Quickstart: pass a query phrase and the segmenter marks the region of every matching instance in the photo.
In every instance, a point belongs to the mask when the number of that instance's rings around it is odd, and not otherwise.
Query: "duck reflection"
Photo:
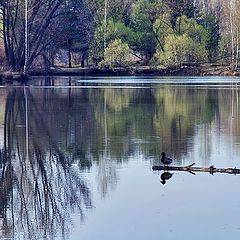
[[[160,181],[163,185],[167,183],[168,180],[172,178],[173,174],[174,173],[167,172],[163,172],[160,177],[161,181]]]

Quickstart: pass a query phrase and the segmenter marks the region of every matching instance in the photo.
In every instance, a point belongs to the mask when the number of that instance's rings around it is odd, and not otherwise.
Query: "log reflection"
[[[54,239],[54,235],[62,235],[64,239],[69,234],[69,227],[71,222],[70,215],[73,212],[79,213],[83,221],[85,209],[92,207],[90,192],[80,173],[79,168],[70,162],[63,149],[61,149],[56,138],[51,134],[50,127],[46,120],[39,110],[36,103],[29,90],[27,88],[24,96],[24,89],[11,89],[8,94],[5,113],[4,138],[4,147],[1,151],[0,158],[1,173],[0,186],[0,200],[1,236],[6,238],[23,235],[25,239]],[[41,130],[41,138],[39,136]]]

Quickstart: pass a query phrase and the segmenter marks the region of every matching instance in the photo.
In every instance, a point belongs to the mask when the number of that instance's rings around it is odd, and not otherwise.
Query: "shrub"
[[[112,42],[109,45],[105,50],[104,53],[104,60],[100,62],[99,66],[102,67],[114,68],[119,67],[125,67],[129,66],[130,53],[130,49],[127,43],[122,42],[122,40],[121,39],[117,39]]]
[[[208,53],[204,45],[197,43],[185,34],[176,36],[173,34],[167,36],[164,51],[158,50],[155,56],[156,61],[157,60],[158,64],[162,65],[166,67],[180,67],[186,63],[198,63],[202,61],[207,61],[208,55]]]

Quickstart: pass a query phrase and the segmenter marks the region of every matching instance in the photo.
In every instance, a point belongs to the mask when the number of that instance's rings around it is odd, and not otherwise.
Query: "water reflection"
[[[5,229],[2,233],[2,237],[24,236],[25,239],[53,239],[55,235],[61,234],[64,238],[68,235],[70,224],[70,213],[77,212],[84,219],[84,209],[92,206],[90,191],[81,176],[76,165],[72,164],[72,160],[65,151],[58,143],[57,132],[52,133],[52,125],[51,118],[48,118],[47,113],[43,115],[42,111],[46,107],[45,103],[47,96],[42,99],[42,104],[37,103],[35,98],[28,89],[25,93],[23,89],[11,89],[8,93],[6,101],[4,132],[4,145],[1,156],[1,170],[0,195],[5,197],[1,198],[0,208],[1,216],[3,220],[1,229]]]
[[[142,156],[155,165],[159,165],[159,156],[162,151],[171,152],[179,165],[184,164],[184,156],[197,153],[197,157],[206,160],[204,164],[208,165],[213,146],[210,142],[212,132],[216,131],[219,136],[224,132],[229,136],[235,136],[235,142],[240,142],[239,114],[239,92],[238,88],[224,90],[220,89],[203,89],[184,87],[165,86],[157,88],[126,89],[36,88],[15,88],[9,88],[5,93],[5,100],[0,103],[5,106],[4,125],[4,133],[0,161],[1,166],[0,203],[1,233],[3,237],[10,238],[17,234],[29,239],[54,238],[57,234],[67,238],[71,224],[71,213],[77,213],[84,219],[86,209],[92,207],[92,198],[91,191],[84,176],[96,166],[96,174],[99,192],[103,198],[116,187],[119,180],[118,168],[126,164],[135,156]],[[172,178],[173,174],[169,172],[165,172],[160,176],[162,185]],[[197,150],[194,144],[195,138],[199,131]]]
[[[174,173],[167,172],[163,172],[160,177],[161,181],[161,182],[164,186],[168,180],[172,178],[173,174]]]

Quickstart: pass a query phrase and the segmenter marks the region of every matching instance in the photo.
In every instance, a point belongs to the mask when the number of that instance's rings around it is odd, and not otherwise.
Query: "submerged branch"
[[[209,172],[210,174],[219,173],[236,174],[240,174],[240,169],[234,168],[215,168],[214,166],[210,166],[209,168],[196,167],[192,167],[196,164],[194,163],[188,166],[182,166],[184,167],[176,166],[153,166],[152,169],[154,171],[178,171],[195,172]]]

